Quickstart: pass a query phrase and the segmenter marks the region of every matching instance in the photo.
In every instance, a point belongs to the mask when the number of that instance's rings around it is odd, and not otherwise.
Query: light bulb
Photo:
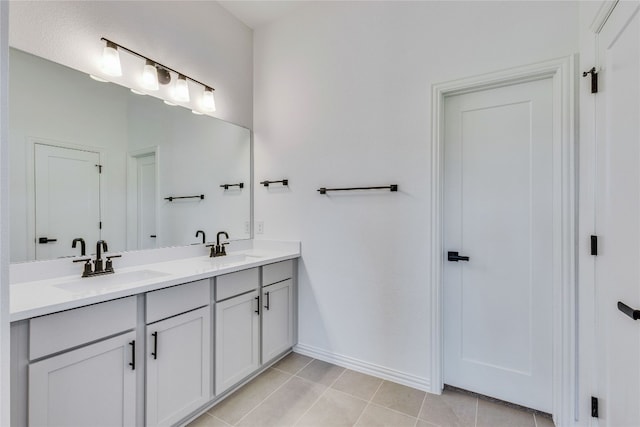
[[[121,76],[122,72],[119,54],[117,49],[117,45],[107,40],[105,47],[103,51],[102,62],[102,71],[106,74],[112,76]]]
[[[179,75],[174,88],[174,97],[177,101],[184,102],[189,102],[190,99],[188,85],[185,75]]]
[[[154,63],[150,60],[146,60],[146,63],[143,70],[142,77],[142,81],[141,83],[142,87],[148,90],[154,91],[158,90],[159,86],[158,81],[158,75],[157,70]]]
[[[210,112],[216,111],[215,99],[214,98],[214,92],[213,94],[214,89],[207,87],[206,86],[202,96],[202,101],[201,103],[203,110]]]

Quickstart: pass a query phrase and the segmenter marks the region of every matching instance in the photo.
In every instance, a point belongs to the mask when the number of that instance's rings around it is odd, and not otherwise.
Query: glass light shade
[[[202,102],[201,102],[203,110],[210,112],[216,111],[216,108],[214,96],[213,89],[209,88],[205,88],[202,98]]]
[[[89,73],[90,78],[96,81],[101,82],[108,82],[108,80],[106,80],[97,76],[90,74]]]
[[[155,91],[159,89],[158,79],[158,75],[157,70],[154,63],[148,60],[147,60],[143,70],[142,77],[142,87],[148,90]]]
[[[170,106],[176,106],[178,105],[167,100],[162,101],[167,105]]]
[[[188,84],[185,76],[179,75],[174,88],[174,97],[177,101],[184,102],[189,102],[190,98],[189,93]]]
[[[102,71],[106,74],[112,76],[122,76],[122,72],[120,60],[118,51],[117,46],[112,43],[107,42],[107,43],[103,51],[102,62]]]
[[[135,94],[138,95],[146,95],[145,93],[132,88],[131,87],[130,91]]]
[[[203,115],[203,113],[196,110],[192,110],[192,113],[196,115]]]

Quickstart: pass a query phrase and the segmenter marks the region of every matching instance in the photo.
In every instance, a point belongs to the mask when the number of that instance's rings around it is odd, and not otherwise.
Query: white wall
[[[300,264],[299,341],[302,349],[395,376],[400,381],[427,389],[431,364],[429,294],[430,184],[431,84],[574,54],[578,51],[578,4],[574,2],[323,2],[299,9],[272,24],[254,30],[254,124],[256,180],[290,178],[290,191],[255,190],[255,219],[265,223],[264,238],[301,239],[303,259]],[[400,193],[379,192],[322,196],[315,191],[318,187],[372,185],[399,183]]]
[[[217,110],[213,116],[250,128],[252,123],[252,31],[214,1],[10,1],[9,42],[11,46],[87,73],[96,74],[104,42],[99,39],[105,37],[199,80],[215,87]]]

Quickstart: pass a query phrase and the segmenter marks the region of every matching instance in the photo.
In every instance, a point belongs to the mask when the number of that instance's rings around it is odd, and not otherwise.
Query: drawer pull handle
[[[132,370],[135,370],[135,354],[136,356],[135,347],[135,340],[128,342],[132,349],[131,352],[131,359],[132,361],[128,364],[130,365]]]
[[[157,358],[157,348],[158,338],[158,334],[159,333],[155,332],[151,334],[154,339],[153,348],[153,350],[151,354],[152,355],[154,360],[158,359]]]
[[[270,310],[270,292],[266,292],[265,294],[266,298],[266,305],[263,307],[267,310]]]
[[[257,302],[256,310],[254,312],[258,314],[259,316],[260,312],[260,300],[259,302],[260,297],[258,296],[257,296],[254,298]]]

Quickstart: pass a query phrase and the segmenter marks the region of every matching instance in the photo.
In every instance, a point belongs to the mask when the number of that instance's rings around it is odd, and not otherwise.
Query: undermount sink
[[[168,273],[151,270],[138,270],[134,271],[110,274],[79,279],[59,284],[54,286],[60,289],[71,291],[82,291],[92,289],[101,289],[125,285],[146,280],[153,279],[169,275]]]

